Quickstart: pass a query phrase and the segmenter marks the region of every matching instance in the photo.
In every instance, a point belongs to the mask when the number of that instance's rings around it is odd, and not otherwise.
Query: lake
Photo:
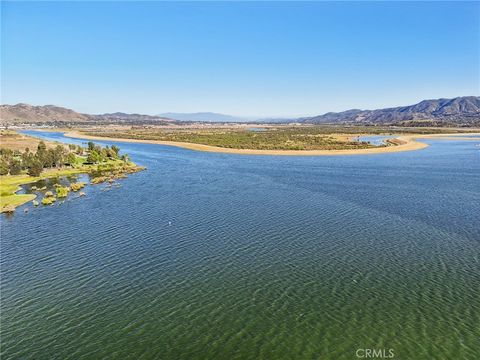
[[[252,156],[197,152],[175,147],[149,144],[115,143],[147,170],[127,177],[119,188],[103,192],[101,185],[86,187],[86,197],[50,207],[33,208],[25,215],[22,207],[12,216],[2,216],[1,237],[2,359],[355,359],[357,349],[392,349],[397,359],[477,359],[480,351],[480,161],[479,141],[427,140],[431,146],[419,151],[369,155],[312,157]],[[50,132],[26,132],[47,139],[79,144],[83,142]]]

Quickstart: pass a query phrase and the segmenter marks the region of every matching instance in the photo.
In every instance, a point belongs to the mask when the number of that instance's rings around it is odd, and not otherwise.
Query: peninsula
[[[111,140],[129,142],[149,143],[175,146],[198,151],[251,155],[317,156],[346,155],[360,155],[399,152],[418,150],[428,147],[428,144],[417,140],[422,138],[441,137],[446,139],[459,134],[479,134],[478,130],[474,129],[426,128],[386,128],[319,126],[282,126],[278,125],[252,128],[222,127],[205,129],[201,128],[166,128],[152,127],[145,129],[140,129],[123,127],[110,130],[98,129],[87,129],[80,131],[66,131],[65,136],[75,138],[94,140]],[[385,135],[385,141],[377,146],[361,138],[372,135]],[[469,139],[463,137],[459,139]]]
[[[124,177],[128,174],[140,171],[145,168],[132,163],[126,154],[120,154],[120,149],[114,145],[110,147],[101,147],[89,141],[87,148],[70,144],[68,146],[60,143],[46,142],[11,131],[2,130],[0,134],[0,212],[14,212],[15,208],[30,201],[37,207],[40,203],[34,199],[38,196],[34,193],[24,194],[17,194],[22,185],[34,183],[40,180],[64,177],[80,174],[91,174],[91,184],[96,184],[108,181],[112,182],[116,179]],[[58,198],[65,198],[70,191],[77,192],[85,186],[84,182],[71,181],[68,186],[57,186],[51,191],[45,188],[36,190],[43,191],[42,205],[50,205]],[[29,149],[36,145],[35,152]],[[20,146],[25,146],[24,150],[20,151]]]

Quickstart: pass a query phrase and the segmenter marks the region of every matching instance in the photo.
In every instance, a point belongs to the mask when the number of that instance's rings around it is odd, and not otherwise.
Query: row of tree
[[[91,142],[88,143],[88,148],[84,149],[83,147],[70,144],[66,147],[62,145],[58,145],[53,148],[48,149],[44,142],[40,141],[35,152],[33,152],[27,147],[24,152],[15,151],[8,149],[0,148],[0,175],[18,175],[25,171],[32,176],[39,176],[44,169],[51,168],[57,168],[75,165],[80,158],[83,163],[95,164],[107,161],[113,159],[120,159],[119,154],[120,150],[117,146],[113,145],[111,147],[107,146],[103,148]],[[127,160],[124,154],[121,158]]]
[[[119,159],[119,153],[120,149],[116,145],[112,145],[111,147],[107,146],[103,148],[101,146],[97,145],[90,141],[87,145],[87,152],[88,154],[87,159],[87,163],[95,164],[107,161],[110,159]],[[124,155],[123,157],[124,161],[126,158]]]

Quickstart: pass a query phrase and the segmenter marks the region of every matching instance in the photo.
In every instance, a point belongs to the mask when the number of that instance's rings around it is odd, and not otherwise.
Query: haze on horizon
[[[1,70],[1,102],[12,104],[22,102],[38,105],[52,104],[71,108],[84,113],[128,112],[150,114],[169,112],[215,112],[247,117],[291,117],[313,115],[356,108],[372,109],[414,104],[422,100],[480,94],[480,2],[355,2],[244,2],[14,2],[2,1]]]

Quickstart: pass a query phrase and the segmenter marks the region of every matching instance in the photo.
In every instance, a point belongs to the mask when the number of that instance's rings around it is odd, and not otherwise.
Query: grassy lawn
[[[0,212],[3,212],[4,207],[11,206],[16,207],[24,204],[35,199],[37,195],[33,194],[16,194],[12,195],[2,196],[0,198],[0,207],[1,211]]]
[[[77,174],[110,171],[123,168],[125,167],[133,169],[138,167],[133,163],[126,163],[121,160],[109,160],[111,161],[96,165],[78,165],[74,168],[50,169],[46,170],[36,177],[30,176],[26,174],[16,175],[8,175],[0,176],[0,212],[5,212],[6,207],[16,207],[24,204],[36,198],[36,194],[14,194],[19,190],[21,185],[32,183],[41,180],[51,178],[67,176]]]

